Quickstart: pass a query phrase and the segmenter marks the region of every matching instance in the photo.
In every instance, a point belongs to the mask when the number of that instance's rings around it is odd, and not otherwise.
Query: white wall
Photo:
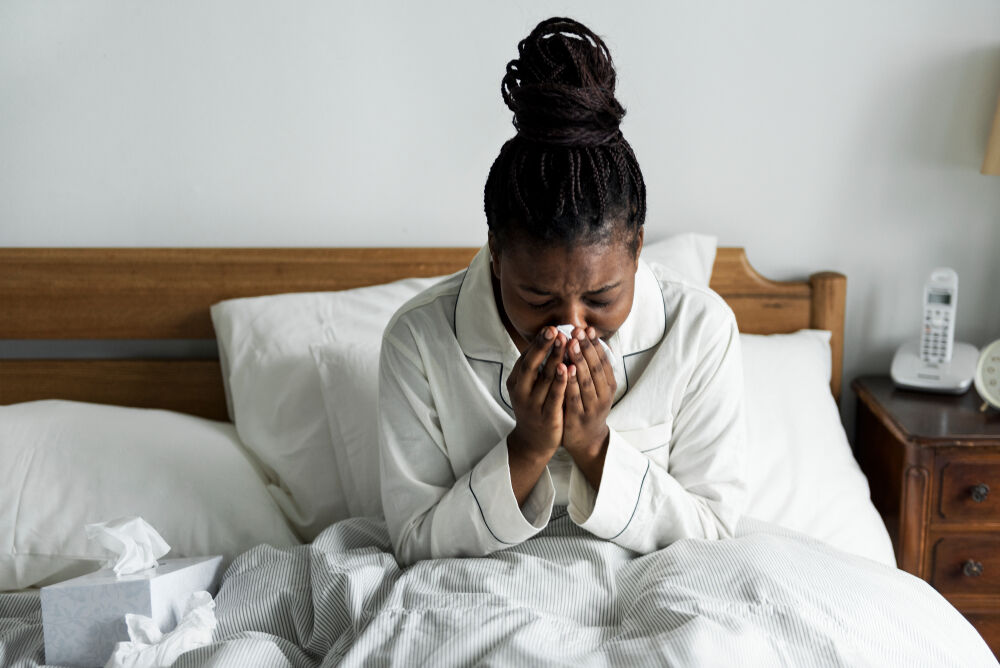
[[[817,268],[839,269],[849,277],[845,378],[886,370],[895,346],[917,331],[921,285],[932,266],[953,266],[961,277],[957,338],[980,345],[999,336],[1000,177],[978,174],[1000,81],[1000,3],[996,0],[828,0],[560,2],[289,2],[265,1],[6,0],[0,4],[0,246],[134,246],[478,245],[485,239],[481,191],[489,166],[512,129],[498,83],[519,39],[546,15],[573,15],[606,37],[620,71],[619,97],[630,111],[622,129],[635,148],[649,188],[648,238],[686,230],[715,233],[724,245],[744,245],[757,269],[773,279],[798,278]]]

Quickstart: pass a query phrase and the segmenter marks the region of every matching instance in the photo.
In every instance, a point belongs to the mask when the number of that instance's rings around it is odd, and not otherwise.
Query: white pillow
[[[741,335],[748,437],[748,468],[749,504],[746,514],[810,535],[841,549],[894,566],[895,558],[888,533],[870,498],[867,480],[854,458],[829,387],[831,374],[830,331],[802,330],[793,334]]]
[[[319,293],[297,293],[230,300],[213,305],[211,311],[224,371],[224,381],[231,396],[232,418],[241,439],[265,467],[270,481],[269,490],[301,537],[308,541],[333,522],[350,516],[344,490],[344,473],[337,460],[342,459],[331,440],[320,382],[309,346],[323,342],[347,342],[379,338],[395,308],[440,279],[424,278],[353,290]]]
[[[382,333],[390,318],[402,304],[437,281],[441,277],[428,279],[409,279],[387,284],[337,292],[288,294],[229,300],[213,305],[211,313],[216,332],[231,417],[244,443],[260,460],[270,474],[272,494],[303,538],[308,540],[332,522],[351,516],[368,514],[373,507],[363,482],[371,471],[371,462],[355,468],[352,462],[357,443],[346,444],[337,425],[340,406],[354,405],[360,397],[349,397],[351,401],[328,403],[324,411],[320,378],[310,348],[317,345],[339,347],[349,343],[373,348],[376,362]],[[715,256],[716,237],[698,234],[682,234],[645,245],[641,256],[648,261],[667,267],[701,285],[707,286]],[[378,487],[370,492],[378,499]]]
[[[83,525],[124,516],[141,516],[161,534],[171,547],[168,558],[222,554],[228,559],[261,542],[284,547],[299,543],[266,489],[262,475],[242,448],[232,425],[167,411],[128,408],[48,399],[0,407],[0,471],[4,471],[0,494],[0,591],[53,582],[94,570],[101,565],[103,550],[87,541]]]
[[[642,259],[649,263],[663,266],[690,280],[696,285],[709,286],[717,249],[717,237],[710,235],[692,233],[676,234],[663,240],[645,243],[641,252]]]
[[[349,512],[351,517],[383,517],[380,489],[380,470],[378,434],[378,372],[380,352],[380,339],[366,342],[323,344],[313,346],[312,351],[319,374],[324,402],[332,441],[337,444],[338,464],[342,472],[346,472],[342,479]]]

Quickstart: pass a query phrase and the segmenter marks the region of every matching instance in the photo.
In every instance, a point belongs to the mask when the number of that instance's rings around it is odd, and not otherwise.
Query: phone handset
[[[890,374],[897,387],[905,389],[956,394],[962,394],[968,390],[975,374],[979,353],[976,347],[968,343],[954,341],[955,320],[958,286],[957,272],[949,268],[937,268],[932,271],[924,287],[923,304],[923,320],[920,338],[907,340],[898,348],[892,362]]]
[[[932,271],[924,289],[923,322],[920,343],[920,357],[924,362],[940,364],[951,362],[953,352],[955,317],[958,287],[958,274],[951,268],[937,268]]]

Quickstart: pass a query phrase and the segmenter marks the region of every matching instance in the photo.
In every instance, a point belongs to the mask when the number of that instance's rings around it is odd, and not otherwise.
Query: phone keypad
[[[930,309],[925,312],[923,336],[921,338],[921,357],[928,362],[940,363],[945,361],[950,355],[949,345],[950,313],[942,309]]]

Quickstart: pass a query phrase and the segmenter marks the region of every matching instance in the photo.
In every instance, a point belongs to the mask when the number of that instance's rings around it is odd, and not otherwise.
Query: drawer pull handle
[[[982,563],[969,558],[963,566],[963,572],[965,576],[976,577],[982,575],[984,569]]]
[[[975,502],[980,503],[986,500],[990,490],[989,485],[984,483],[980,483],[971,488],[971,497]]]

